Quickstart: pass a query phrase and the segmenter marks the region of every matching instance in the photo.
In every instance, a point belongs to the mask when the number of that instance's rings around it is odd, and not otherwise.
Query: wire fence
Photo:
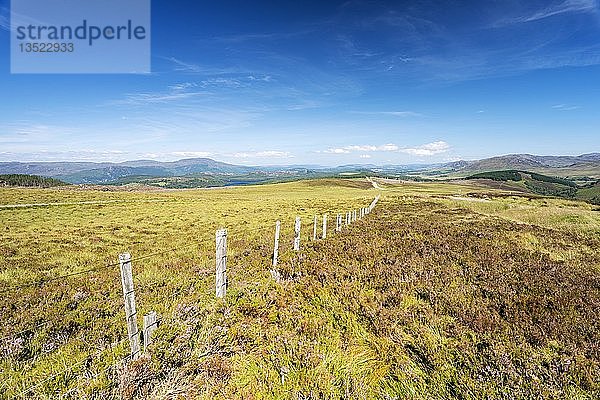
[[[309,228],[307,238],[319,239],[331,235],[329,231],[338,232],[344,227],[360,219],[370,213],[378,202],[379,194],[368,206],[357,210],[349,210],[339,213],[332,213],[332,218],[328,220],[329,225],[321,224],[322,220],[315,224],[319,215],[314,213],[302,213],[298,214],[299,219],[310,221],[303,226]],[[89,364],[105,355],[108,349],[113,351],[132,338],[130,334],[116,343],[112,344],[107,348],[87,356],[81,360],[61,370],[46,377],[42,380],[22,390],[17,396],[28,399],[38,389],[52,380],[66,374],[87,363]],[[114,267],[122,266],[124,262],[120,261],[71,273],[39,280],[9,287],[0,290],[0,294],[6,293],[32,287],[40,287],[46,284],[86,274],[90,274]],[[136,262],[155,257],[164,256],[171,253],[192,248],[215,243],[214,237],[194,241],[188,244],[130,258],[130,262]],[[231,229],[228,234],[247,241],[247,235],[259,232],[273,232],[276,223],[265,224],[252,228]],[[34,332],[51,324],[51,321],[45,321],[28,328],[4,337],[0,339],[0,343],[8,341],[30,331]],[[134,352],[111,364],[95,375],[96,378],[102,375],[119,364],[136,358],[136,354]],[[295,228],[289,232],[282,233],[282,237],[289,239],[294,238],[299,238],[301,230]],[[274,268],[273,257],[276,257],[277,251],[270,258],[269,266]],[[157,327],[166,319],[160,318],[154,323]],[[265,241],[273,241],[271,236],[262,236]],[[0,388],[1,396],[6,381]],[[216,274],[218,275],[218,261]],[[322,235],[316,235],[318,231]],[[210,261],[207,258],[207,266]],[[230,256],[228,251],[226,256]]]

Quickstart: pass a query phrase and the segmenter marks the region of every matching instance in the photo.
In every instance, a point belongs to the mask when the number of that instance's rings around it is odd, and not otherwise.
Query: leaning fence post
[[[140,341],[137,323],[137,315],[135,303],[135,298],[132,273],[131,256],[129,253],[124,253],[119,255],[119,260],[124,299],[128,335],[130,344],[132,360],[138,358],[140,351]]]
[[[216,231],[216,297],[220,298],[224,298],[226,294],[227,286],[226,261],[227,261],[227,229],[221,229]]]
[[[295,222],[294,236],[294,240],[293,249],[298,252],[300,245],[300,236],[301,224],[301,220],[299,216],[297,216]]]
[[[144,352],[146,352],[147,348],[152,342],[152,333],[156,330],[158,326],[157,321],[157,317],[156,312],[152,311],[144,316],[143,321],[144,322],[143,329]]]
[[[324,214],[323,217],[322,234],[322,238],[325,239],[326,239],[327,231],[327,214]]]
[[[317,239],[317,229],[318,219],[317,215],[314,216],[313,233],[313,241],[316,241]]]

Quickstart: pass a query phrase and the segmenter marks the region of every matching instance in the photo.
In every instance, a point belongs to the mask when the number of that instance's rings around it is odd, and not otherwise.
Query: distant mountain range
[[[600,178],[600,153],[591,153],[578,156],[541,156],[526,154],[515,154],[499,156],[475,161],[458,161],[442,165],[439,169],[445,169],[454,175],[464,176],[476,173],[503,170],[523,170],[557,176],[573,178],[587,177]]]
[[[263,182],[290,179],[313,178],[327,176],[348,176],[366,174],[416,179],[420,176],[441,177],[465,177],[474,173],[503,170],[524,170],[562,177],[600,179],[600,153],[592,153],[579,156],[540,156],[525,154],[506,155],[474,161],[459,161],[445,164],[419,165],[389,165],[383,166],[354,164],[335,167],[305,166],[286,166],[256,167],[235,165],[217,161],[207,158],[193,158],[170,162],[162,162],[151,160],[139,160],[117,163],[71,162],[0,162],[0,174],[30,174],[59,179],[66,182],[77,184],[116,184],[136,182],[147,183],[167,187],[184,187],[188,184],[195,186],[219,186],[233,184]]]

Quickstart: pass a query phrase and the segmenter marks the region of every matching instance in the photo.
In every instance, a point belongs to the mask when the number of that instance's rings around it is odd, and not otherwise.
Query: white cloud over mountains
[[[396,152],[408,154],[416,156],[431,156],[447,152],[452,148],[446,141],[436,141],[418,146],[410,147],[401,147],[392,143],[381,145],[352,145],[336,148],[329,148],[321,153],[334,154],[350,154],[354,152],[360,152],[364,153],[373,152]],[[367,158],[368,154],[363,154],[360,158]]]

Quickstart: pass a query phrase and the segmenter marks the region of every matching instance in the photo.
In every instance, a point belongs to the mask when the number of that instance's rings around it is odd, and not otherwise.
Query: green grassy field
[[[472,185],[379,181],[380,191],[365,180],[322,180],[224,189],[133,192],[111,192],[70,189],[0,189],[0,201],[3,205],[52,203],[56,205],[0,209],[0,289],[2,296],[0,398],[51,398],[318,398],[554,398],[596,398],[600,393],[599,353],[600,213],[597,206],[564,199],[510,197]],[[163,318],[147,356],[124,366],[112,366],[128,353],[119,266],[110,266],[124,250],[132,253],[138,316],[154,309]],[[383,197],[371,215],[323,241],[311,242],[313,215],[328,213],[331,229],[336,213],[367,206],[378,193]],[[219,227],[228,227],[228,274],[231,286],[224,301],[214,297],[214,233]],[[270,273],[274,221],[282,220],[281,283],[274,283]],[[302,252],[291,252],[294,216],[303,216]],[[35,282],[81,272],[74,276],[31,286]]]

